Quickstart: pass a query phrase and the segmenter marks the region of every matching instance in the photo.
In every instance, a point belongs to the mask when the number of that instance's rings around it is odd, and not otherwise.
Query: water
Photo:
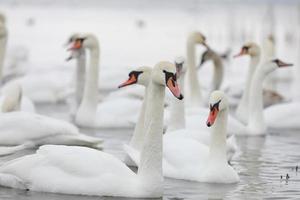
[[[277,132],[273,131],[265,137],[241,137],[237,139],[239,150],[231,162],[232,166],[238,171],[241,181],[236,184],[209,184],[178,180],[169,179],[165,179],[164,192],[164,199],[237,199],[295,199],[300,198],[300,169],[298,175],[295,169],[296,165],[300,165],[300,156],[299,152],[300,140],[300,134],[296,132],[284,131]],[[107,129],[96,130],[92,129],[81,129],[83,133],[100,137],[105,140],[104,147],[106,152],[110,153],[122,159],[125,155],[122,149],[122,144],[128,142],[133,130]],[[84,199],[88,200],[99,199],[127,199],[125,198],[95,197],[64,195],[26,191],[4,188],[0,187],[0,199],[25,200],[33,200],[37,199],[50,200],[71,200]],[[44,105],[38,107],[39,113],[46,113],[51,116],[69,120],[68,111],[69,108],[63,104],[59,104],[54,106]],[[32,150],[26,150],[28,151],[20,152],[15,155],[0,158],[1,163],[16,157],[35,152]],[[286,174],[289,174],[290,180],[286,181]],[[281,180],[280,176],[284,177]]]

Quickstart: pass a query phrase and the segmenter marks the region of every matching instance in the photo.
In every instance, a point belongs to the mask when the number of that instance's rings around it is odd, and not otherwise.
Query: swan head
[[[182,57],[179,57],[175,58],[176,76],[178,80],[182,75],[183,77],[186,71],[186,67],[184,63],[185,63],[185,59]]]
[[[198,32],[194,32],[190,34],[189,39],[191,41],[192,41],[197,44],[201,44],[205,46],[207,46],[206,42],[206,38],[202,33]]]
[[[78,50],[84,48],[91,49],[95,49],[99,48],[99,44],[98,40],[96,36],[92,34],[78,34],[77,36],[75,35],[76,36],[70,39],[74,40],[72,41],[72,45],[70,49],[71,50]]]
[[[68,61],[69,61],[76,58],[79,58],[82,53],[82,51],[78,50],[82,48],[76,49],[74,47],[75,43],[76,43],[76,39],[79,38],[80,38],[80,33],[75,33],[70,36],[65,44],[65,46],[68,46],[73,45],[68,49],[70,52],[70,56],[65,60]],[[79,44],[75,44],[78,45],[79,45]]]
[[[261,52],[259,45],[255,44],[257,43],[251,42],[247,42],[249,43],[244,44],[241,49],[239,54],[238,52],[238,54],[234,56],[235,58],[238,57],[245,55],[248,55],[252,57],[257,56],[259,56]]]
[[[217,90],[213,92],[212,92],[210,96],[209,102],[209,106],[210,110],[209,115],[207,121],[207,126],[209,127],[213,125],[219,113],[228,108],[228,101],[224,92]]]
[[[125,82],[118,86],[118,88],[120,88],[131,85],[136,84],[142,85],[144,86],[148,86],[149,81],[151,77],[152,68],[151,67],[143,66],[132,71],[128,74],[129,78]]]
[[[183,96],[180,91],[179,87],[177,83],[176,68],[174,64],[170,62],[165,61],[161,61],[155,65],[152,71],[152,81],[153,83],[164,87],[168,87],[171,92],[174,96],[180,100],[184,99],[183,98]]]
[[[279,59],[272,59],[268,61],[267,61],[261,65],[260,69],[263,70],[264,73],[267,74],[277,69],[277,68],[281,68],[293,66],[294,65],[290,63],[286,63],[282,61]]]

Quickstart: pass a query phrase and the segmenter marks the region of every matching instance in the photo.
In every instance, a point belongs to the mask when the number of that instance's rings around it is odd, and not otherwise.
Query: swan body
[[[25,144],[27,142],[31,142],[36,145],[53,144],[78,145],[87,146],[97,148],[101,148],[102,139],[88,136],[81,134],[75,126],[67,122],[48,117],[41,115],[25,112],[11,112],[7,113],[0,114],[0,144],[8,146]]]
[[[266,123],[269,128],[282,130],[284,129],[288,129],[295,130],[293,129],[299,130],[300,128],[300,123],[299,125],[300,118],[300,114],[299,116],[300,110],[300,103],[298,102],[292,102],[288,103],[283,103],[275,105],[269,107],[264,110],[264,114],[266,121]]]
[[[176,85],[175,74],[175,67],[171,63],[165,62],[161,62],[156,65],[151,77],[149,99],[146,112],[149,112],[149,117],[148,131],[145,137],[143,149],[141,155],[141,165],[138,170],[137,174],[130,170],[123,162],[111,155],[106,153],[83,147],[73,147],[50,145],[43,146],[34,154],[16,159],[5,164],[0,167],[0,185],[4,186],[37,191],[52,192],[59,193],[105,196],[146,197],[162,197],[163,193],[162,158],[162,131],[163,107],[165,88],[167,85],[174,93],[174,95],[179,96],[178,88],[173,88],[170,84],[172,81]]]

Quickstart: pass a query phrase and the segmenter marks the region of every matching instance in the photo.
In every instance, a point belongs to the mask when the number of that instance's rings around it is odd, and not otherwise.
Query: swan
[[[77,145],[86,146],[101,149],[102,139],[85,135],[80,133],[77,127],[76,127],[70,123],[64,121],[41,115],[32,113],[19,111],[20,112],[14,112],[4,113],[0,114],[0,145],[5,146],[23,145],[24,148],[32,147],[47,144],[54,144]],[[25,145],[29,143],[32,145]]]
[[[209,47],[207,47],[207,50],[202,54],[200,63],[199,68],[206,62],[210,60],[212,60],[212,61],[214,65],[214,70],[212,82],[212,86],[209,93],[210,93],[215,90],[219,90],[221,87],[223,81],[224,73],[224,68],[222,58],[219,54],[214,51]]]
[[[67,59],[67,61],[69,61],[73,59],[76,59],[76,64],[75,83],[75,109],[77,110],[80,103],[82,99],[84,87],[86,66],[86,54],[85,49],[79,48],[77,49],[73,49],[71,52],[70,50],[71,54]],[[67,43],[68,46],[74,42],[80,42],[80,40],[76,41],[76,39],[80,37],[81,34],[79,33],[75,33],[71,35]],[[77,45],[76,43],[75,46]]]
[[[42,146],[35,154],[22,157],[8,162],[0,167],[0,185],[15,188],[46,192],[82,195],[113,196],[134,197],[147,198],[162,197],[163,193],[162,158],[162,139],[165,90],[166,85],[178,99],[181,95],[177,85],[175,75],[176,71],[174,65],[169,62],[160,62],[155,65],[152,71],[147,104],[146,108],[149,118],[148,129],[143,147],[140,167],[136,174],[121,161],[115,157],[107,153],[84,147],[48,145]]]
[[[249,98],[251,82],[255,71],[260,61],[260,57],[261,53],[260,47],[255,43],[251,42],[247,42],[241,49],[240,53],[234,56],[235,57],[239,57],[245,55],[249,55],[250,57],[250,63],[248,69],[247,75],[245,88],[240,101],[236,110],[236,116],[239,120],[245,124],[248,122],[249,108],[248,103],[249,105]]]
[[[11,84],[10,87],[7,87],[1,91],[0,102],[0,113],[3,112],[21,111],[35,113],[35,106],[33,102],[27,97],[22,95],[22,90],[21,86],[17,83],[13,84]]]
[[[165,177],[202,182],[219,183],[235,183],[239,181],[239,177],[236,171],[228,164],[226,154],[226,130],[228,110],[227,99],[223,92],[219,91],[214,91],[211,95],[209,100],[210,106],[210,113],[207,122],[207,126],[212,126],[211,137],[212,135],[211,142],[209,146],[200,143],[194,139],[188,137],[184,138],[179,135],[167,134],[164,136],[163,145],[163,173]],[[134,161],[139,167],[139,153],[132,149],[129,151]]]
[[[75,123],[82,127],[90,127],[94,128],[105,127],[132,127],[132,123],[129,122],[128,117],[129,116],[134,114],[133,111],[140,108],[142,102],[138,99],[130,98],[120,98],[105,100],[98,105],[98,87],[99,65],[99,56],[100,50],[99,43],[97,39],[94,35],[90,34],[85,34],[78,38],[74,41],[71,48],[72,50],[85,49],[89,50],[90,58],[89,66],[86,71],[86,75],[83,94],[82,100],[75,115]],[[115,121],[116,117],[119,117],[118,121]]]
[[[5,23],[5,17],[1,12],[0,15],[0,79],[1,81],[3,76],[4,60],[6,51],[7,37],[7,31]]]
[[[255,135],[265,135],[267,127],[265,121],[263,110],[263,96],[262,98],[263,92],[263,82],[266,76],[278,68],[292,66],[292,64],[285,63],[282,61],[278,59],[274,59],[266,62],[260,65],[256,70],[254,74],[252,82],[250,87],[249,100],[249,112],[247,128],[247,131],[240,134]]]
[[[196,57],[195,53],[197,44],[201,44],[205,46],[207,46],[205,42],[206,40],[205,36],[202,33],[198,32],[193,32],[188,36],[187,43],[187,64],[186,83],[187,81],[185,92],[186,90],[186,104],[191,107],[197,107],[202,106],[202,100],[201,89],[200,84],[198,80],[196,64]]]

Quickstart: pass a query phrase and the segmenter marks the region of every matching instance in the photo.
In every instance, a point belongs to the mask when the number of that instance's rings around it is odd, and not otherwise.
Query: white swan
[[[74,147],[47,145],[40,148],[35,154],[22,157],[4,164],[0,168],[0,185],[10,187],[39,191],[72,194],[108,196],[143,197],[161,197],[163,193],[162,158],[162,140],[165,86],[169,87],[176,97],[180,97],[180,91],[176,85],[175,76],[175,69],[174,65],[168,62],[160,62],[154,67],[150,84],[149,99],[146,112],[149,112],[149,116],[148,131],[146,136],[141,159],[141,165],[136,174],[117,158],[109,154],[91,149],[82,147]]]
[[[283,62],[278,59],[274,59],[274,60],[269,61],[260,65],[256,70],[251,84],[249,96],[249,111],[248,122],[247,127],[247,131],[244,133],[240,133],[242,134],[253,135],[265,135],[266,133],[267,125],[266,127],[265,120],[263,110],[263,82],[266,76],[273,71],[279,67],[287,67],[292,65],[293,64],[288,64]]]
[[[260,56],[261,52],[260,47],[256,44],[252,42],[248,42],[250,43],[246,43],[241,49],[241,52],[234,57],[237,57],[245,55],[249,55],[250,57],[250,65],[249,65],[247,74],[246,83],[242,97],[239,103],[236,111],[236,115],[239,120],[246,124],[247,124],[248,120],[249,110],[249,98],[251,82],[255,71],[260,61]]]
[[[19,145],[25,144],[29,142],[34,145],[38,146],[46,144],[56,144],[75,145],[79,145],[102,149],[101,148],[102,139],[85,135],[80,133],[77,127],[76,127],[70,123],[60,120],[36,114],[25,112],[11,112],[7,113],[0,114],[0,145],[6,146]]]
[[[99,57],[100,49],[99,44],[97,39],[94,35],[90,34],[86,34],[76,39],[73,45],[72,49],[76,50],[81,48],[89,50],[90,57],[90,61],[88,69],[86,71],[86,75],[82,100],[75,116],[75,123],[80,126],[85,127],[95,127],[93,128],[102,127],[132,127],[132,123],[128,122],[128,116],[132,115],[134,110],[138,109],[141,105],[141,101],[139,99],[127,98],[123,98],[109,99],[109,101],[104,100],[98,105],[98,87],[99,65]],[[120,118],[116,121],[116,117]]]
[[[7,31],[5,23],[5,17],[4,15],[0,13],[0,80],[2,81],[3,72],[4,64],[4,60],[6,51],[7,37]]]
[[[206,46],[205,40],[206,40],[205,36],[199,32],[194,32],[189,35],[189,36],[187,40],[187,67],[188,65],[186,76],[187,76],[186,80],[187,84],[185,84],[186,90],[185,88],[186,93],[185,97],[187,106],[196,107],[202,106],[202,100],[201,89],[200,84],[198,80],[195,53],[197,44],[201,44],[205,46]]]
[[[70,49],[71,55],[67,58],[67,62],[68,61],[72,59],[76,59],[76,70],[74,78],[75,92],[75,103],[73,103],[72,107],[72,113],[75,113],[79,106],[83,96],[84,87],[86,72],[86,50],[82,48],[77,48],[79,49]],[[81,40],[75,40],[80,37],[81,33],[75,33],[70,36],[70,37],[67,43],[68,46],[74,42],[78,44],[74,44],[75,46],[80,45]]]
[[[227,99],[223,93],[224,92],[216,91],[212,93],[210,100],[210,114],[207,123],[208,127],[213,125],[211,133],[212,135],[210,146],[204,145],[189,137],[181,137],[180,135],[166,134],[163,141],[163,172],[164,176],[177,179],[191,180],[193,181],[217,183],[234,183],[239,181],[238,173],[228,164],[226,154],[226,129],[228,110]],[[133,159],[139,166],[139,154],[134,149],[130,149],[129,153],[131,153]]]

